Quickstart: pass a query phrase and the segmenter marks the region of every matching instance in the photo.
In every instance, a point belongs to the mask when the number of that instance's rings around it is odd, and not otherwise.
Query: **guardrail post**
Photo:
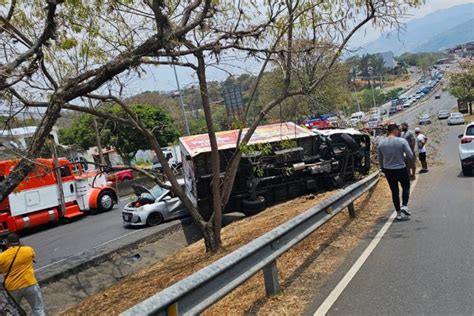
[[[276,264],[276,260],[274,260],[267,265],[263,268],[264,282],[265,284],[266,294],[270,296],[276,294],[280,291],[280,287],[278,279],[278,272]]]
[[[352,202],[348,205],[348,209],[350,217],[350,218],[354,218],[356,217],[354,203]]]

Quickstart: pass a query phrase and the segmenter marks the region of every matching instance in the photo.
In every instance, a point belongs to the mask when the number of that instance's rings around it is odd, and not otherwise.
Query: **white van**
[[[351,115],[351,124],[354,125],[358,124],[359,123],[364,121],[365,117],[365,113],[363,112],[356,112]]]

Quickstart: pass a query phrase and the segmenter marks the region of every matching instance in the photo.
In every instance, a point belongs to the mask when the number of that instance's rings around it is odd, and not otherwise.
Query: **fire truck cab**
[[[0,235],[19,231],[62,219],[68,219],[83,215],[85,211],[110,211],[117,202],[117,194],[114,188],[106,186],[106,177],[97,171],[83,172],[81,166],[75,169],[79,172],[74,173],[74,166],[66,159],[58,159],[58,172],[55,171],[53,159],[36,159],[36,164],[34,168],[9,196],[0,203]],[[19,161],[15,160],[0,161],[0,179],[7,177]],[[60,183],[62,187],[62,195],[60,189]]]

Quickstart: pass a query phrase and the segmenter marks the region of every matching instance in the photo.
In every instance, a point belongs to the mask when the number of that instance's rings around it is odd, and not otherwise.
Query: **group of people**
[[[387,129],[387,137],[380,142],[378,146],[378,157],[381,171],[384,173],[390,188],[392,195],[392,199],[397,215],[397,220],[403,220],[405,216],[412,216],[408,206],[410,191],[410,180],[416,179],[416,151],[422,167],[419,173],[427,173],[428,169],[426,157],[427,153],[426,146],[428,138],[422,134],[419,127],[415,128],[415,133],[411,132],[407,123],[403,123],[399,126],[395,124],[389,125]],[[400,201],[399,183],[402,188],[402,201]]]

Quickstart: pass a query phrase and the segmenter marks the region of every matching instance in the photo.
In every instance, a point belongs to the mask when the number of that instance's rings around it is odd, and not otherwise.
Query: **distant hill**
[[[410,21],[405,25],[405,29],[400,31],[396,30],[384,34],[378,39],[368,44],[363,48],[369,53],[374,53],[388,51],[392,51],[395,55],[399,55],[405,52],[423,52],[436,51],[455,46],[459,44],[474,40],[474,3],[470,3],[436,11],[424,17]]]

